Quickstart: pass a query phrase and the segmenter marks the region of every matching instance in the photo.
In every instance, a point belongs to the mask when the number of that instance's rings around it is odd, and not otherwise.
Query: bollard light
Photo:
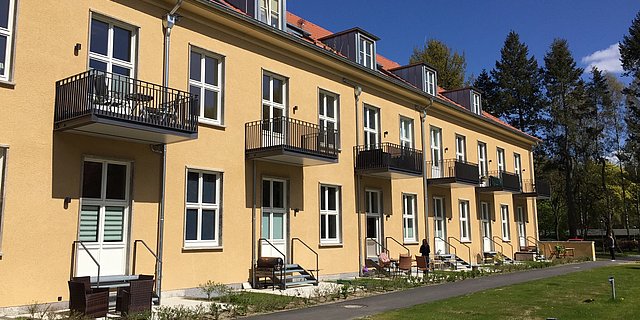
[[[612,299],[614,300],[616,299],[615,284],[615,280],[613,276],[610,276],[608,280],[611,285]]]

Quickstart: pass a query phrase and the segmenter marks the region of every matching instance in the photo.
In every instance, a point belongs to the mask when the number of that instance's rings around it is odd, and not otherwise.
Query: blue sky
[[[500,57],[500,49],[508,32],[513,29],[518,33],[541,64],[552,40],[557,37],[567,39],[575,59],[582,68],[593,64],[615,73],[620,73],[617,49],[611,46],[622,40],[640,7],[640,0],[469,0],[445,1],[413,0],[388,1],[382,0],[325,0],[321,1],[303,0],[289,0],[287,4],[288,10],[308,20],[335,32],[358,26],[380,37],[378,44],[378,53],[402,64],[406,64],[415,46],[423,44],[426,39],[435,38],[444,42],[452,48],[466,54],[467,64],[467,76],[479,74],[483,68],[491,69]]]

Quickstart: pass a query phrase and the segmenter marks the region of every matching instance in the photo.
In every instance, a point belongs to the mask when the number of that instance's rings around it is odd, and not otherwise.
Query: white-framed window
[[[375,107],[365,104],[364,109],[364,114],[363,118],[364,124],[364,133],[365,145],[370,146],[379,143],[379,132],[380,128],[379,123],[380,123],[379,114],[379,109]]]
[[[224,58],[220,56],[195,47],[191,47],[190,55],[189,84],[189,90],[191,94],[198,96],[199,112],[199,120],[206,123],[219,124],[223,124],[223,86],[224,64]]]
[[[455,136],[456,144],[456,160],[463,162],[467,161],[466,160],[466,137],[461,135],[457,135]]]
[[[471,229],[470,225],[469,206],[469,201],[465,200],[459,201],[460,223],[460,235],[461,241],[471,241]]]
[[[503,172],[506,171],[505,156],[505,154],[504,149],[500,148],[497,148],[497,168],[499,172]]]
[[[325,185],[320,185],[320,244],[338,244],[341,242],[340,229],[341,222],[340,209],[341,190],[339,186]]]
[[[400,117],[400,146],[408,148],[414,148],[414,138],[413,123],[413,119],[408,118],[404,117]]]
[[[186,176],[185,212],[184,247],[215,247],[221,245],[221,187],[222,173],[190,169],[188,169]]]
[[[410,242],[417,242],[416,217],[416,195],[412,194],[403,194],[403,238],[405,243]]]
[[[91,19],[89,49],[89,68],[114,74],[114,79],[117,79],[116,75],[133,78],[135,77],[136,52],[136,44],[137,29],[122,22],[93,14]],[[121,85],[114,82],[112,86]]]
[[[501,205],[501,209],[502,233],[502,237],[504,241],[510,241],[510,236],[509,215],[509,209],[508,205],[504,204]]]
[[[339,135],[339,95],[324,90],[320,90],[318,95],[319,99],[318,103],[319,109],[319,126],[322,131],[327,131],[326,140],[326,144],[339,146],[340,142]],[[320,142],[324,144],[325,142],[325,136],[321,134]]]
[[[430,127],[430,139],[431,161],[431,178],[441,178],[443,172],[442,146],[442,129],[435,127]]]
[[[15,12],[16,0],[0,0],[0,80],[7,81],[11,80],[11,65],[13,61],[13,52],[15,28]]]
[[[479,93],[473,92],[472,93],[472,107],[471,111],[476,114],[481,115],[482,113],[481,100],[481,96]]]
[[[374,41],[359,33],[357,38],[358,48],[358,63],[366,67],[371,69],[375,69],[376,60],[375,59],[375,48]]]
[[[514,153],[514,170],[519,179],[520,183],[522,183],[522,173],[521,162],[521,158],[520,154],[516,153]]]
[[[257,11],[257,19],[262,22],[272,26],[279,29],[282,29],[282,24],[283,20],[282,13],[284,12],[283,7],[283,0],[258,0],[259,7]]]
[[[263,125],[263,131],[269,131],[273,134],[275,134],[276,142],[283,138],[282,135],[286,129],[284,119],[287,115],[287,81],[284,77],[266,72],[264,72],[262,78],[262,118],[266,125]],[[278,121],[274,121],[274,119],[281,119]]]
[[[478,162],[479,174],[481,178],[487,176],[488,169],[487,166],[487,161],[486,144],[482,142],[478,142]]]
[[[433,70],[429,69],[425,67],[425,76],[424,91],[429,94],[435,96],[436,94],[436,72]]]
[[[6,146],[5,148],[0,146],[0,257],[2,254],[2,242],[4,214],[3,207],[4,209],[5,180],[7,151]]]

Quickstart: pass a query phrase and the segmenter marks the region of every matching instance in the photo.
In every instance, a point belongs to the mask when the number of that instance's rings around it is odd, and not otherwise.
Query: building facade
[[[437,70],[423,64],[402,66],[377,54],[375,35],[358,28],[332,33],[286,11],[286,1],[210,1],[206,0],[164,1],[105,0],[46,2],[27,0],[0,0],[0,284],[0,307],[69,300],[66,281],[74,275],[120,275],[158,272],[158,291],[176,295],[209,280],[231,284],[250,282],[258,257],[277,256],[310,269],[320,269],[320,276],[357,275],[368,261],[387,249],[392,257],[402,253],[417,254],[421,239],[428,238],[434,255],[454,254],[471,265],[480,264],[485,252],[503,251],[506,256],[534,244],[537,237],[536,198],[544,192],[542,183],[535,183],[532,148],[538,141],[482,111],[480,92],[470,87],[448,92],[437,87]]]

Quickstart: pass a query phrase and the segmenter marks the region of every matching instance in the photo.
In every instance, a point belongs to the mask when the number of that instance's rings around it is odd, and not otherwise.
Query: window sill
[[[204,246],[197,246],[194,245],[190,246],[184,246],[182,247],[182,251],[209,251],[213,250],[217,251],[221,251],[223,250],[223,246],[208,246],[202,245]]]
[[[212,121],[207,119],[199,118],[198,121],[199,125],[203,125],[209,127],[218,129],[222,129],[222,130],[226,129],[226,125]]]
[[[14,89],[16,85],[16,83],[12,81],[5,80],[1,80],[0,78],[0,87],[6,87],[4,88]]]
[[[416,241],[403,241],[403,244],[406,245],[417,245],[421,243],[417,241]]]
[[[470,240],[465,240],[467,239],[459,241],[462,243],[472,243],[472,240],[468,239]]]
[[[343,247],[343,244],[341,243],[321,243],[320,242],[319,247],[324,248],[339,247]]]
[[[502,239],[502,242],[511,242],[511,240],[509,239]]]

